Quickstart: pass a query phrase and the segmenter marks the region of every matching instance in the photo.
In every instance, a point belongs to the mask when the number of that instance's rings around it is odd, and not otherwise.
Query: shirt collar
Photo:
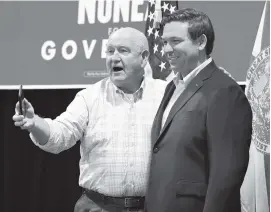
[[[176,87],[180,84],[181,84],[185,83],[183,81],[183,79],[181,79],[180,75],[179,71],[178,74],[177,72],[173,78],[173,81]]]
[[[110,80],[113,86],[116,93],[121,95],[122,97],[126,96],[130,96],[132,95],[134,99],[135,102],[140,99],[141,99],[143,94],[143,90],[145,89],[146,82],[145,77],[144,77],[141,83],[141,85],[138,90],[131,94],[128,94],[124,92],[124,91],[119,88]]]
[[[177,86],[180,84],[180,83],[185,85],[186,86],[190,83],[193,78],[203,69],[212,61],[212,58],[211,57],[198,66],[182,79],[181,80],[180,73],[180,72],[177,73],[173,79],[173,81],[176,87]]]

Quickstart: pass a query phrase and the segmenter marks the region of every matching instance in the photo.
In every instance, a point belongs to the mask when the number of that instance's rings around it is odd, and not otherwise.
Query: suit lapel
[[[154,142],[154,145],[158,143],[160,137],[165,133],[166,129],[173,118],[176,114],[191,98],[203,85],[205,80],[211,77],[211,75],[215,69],[217,67],[213,61],[208,65],[189,83],[187,87],[178,98],[172,107],[170,111],[166,121],[161,131],[161,132],[156,138]],[[160,125],[159,131],[160,133],[161,126],[161,122]],[[169,100],[170,99],[168,99],[167,104]]]
[[[165,90],[165,93],[161,102],[158,110],[155,117],[153,124],[151,134],[151,138],[153,144],[157,139],[160,133],[161,129],[161,125],[164,111],[171,97],[174,92],[175,88],[176,88],[173,81],[171,81],[167,86]]]
[[[202,86],[203,84],[202,80],[197,80],[192,83],[190,83],[188,86],[182,93],[178,98],[172,107],[170,111],[166,121],[162,130],[161,133],[162,134],[165,129],[175,115],[185,104]]]

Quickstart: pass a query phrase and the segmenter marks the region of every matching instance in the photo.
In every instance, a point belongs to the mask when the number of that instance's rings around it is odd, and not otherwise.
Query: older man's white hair
[[[117,30],[110,34],[109,39],[109,41],[111,37],[118,34],[121,34],[121,36],[126,38],[126,37],[130,39],[134,44],[137,48],[139,52],[142,52],[146,50],[149,52],[148,40],[147,39],[145,35],[140,31],[134,28],[128,27],[124,27]]]

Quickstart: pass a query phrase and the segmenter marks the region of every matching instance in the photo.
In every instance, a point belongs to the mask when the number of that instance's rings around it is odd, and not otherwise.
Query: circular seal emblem
[[[262,50],[257,56],[252,63],[249,69],[247,74],[247,78],[246,95],[251,105],[252,110],[253,114],[253,119],[252,124],[253,128],[252,141],[256,145],[257,150],[265,154],[269,154],[270,152],[269,145],[270,147],[270,46]]]

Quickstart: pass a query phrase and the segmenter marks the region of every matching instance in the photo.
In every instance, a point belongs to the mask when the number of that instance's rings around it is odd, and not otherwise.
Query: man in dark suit
[[[146,197],[145,210],[149,212],[240,212],[240,188],[248,165],[252,128],[252,114],[250,106],[246,97],[239,85],[230,77],[217,67],[210,55],[213,49],[214,37],[214,31],[210,20],[206,14],[192,9],[182,9],[163,19],[162,23],[164,27],[163,32],[164,49],[172,69],[177,76],[168,85],[154,121],[152,131],[153,154],[150,169],[149,185]]]

